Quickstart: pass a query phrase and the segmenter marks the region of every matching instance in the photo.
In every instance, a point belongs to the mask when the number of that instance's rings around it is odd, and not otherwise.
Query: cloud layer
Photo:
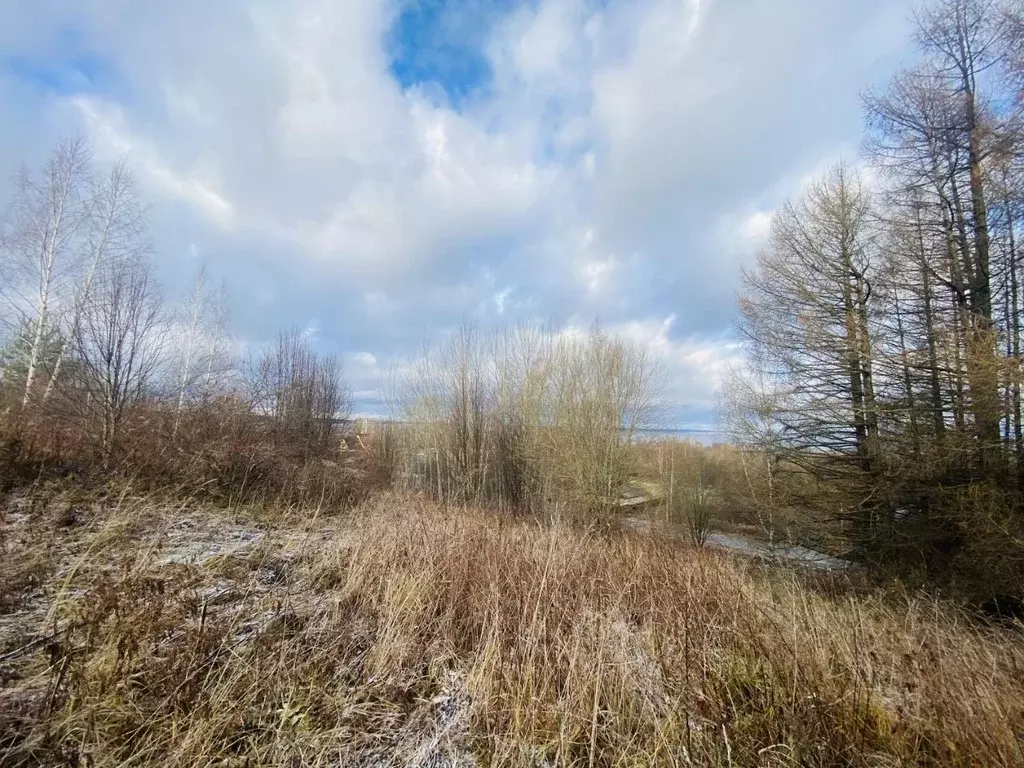
[[[181,291],[200,257],[231,284],[236,332],[249,343],[260,343],[286,324],[316,329],[317,343],[345,355],[362,411],[376,408],[378,377],[385,364],[468,318],[483,325],[537,319],[563,326],[588,325],[594,318],[647,344],[666,364],[672,395],[687,420],[707,421],[722,364],[736,352],[729,333],[739,266],[757,250],[775,206],[821,164],[856,150],[860,129],[859,90],[886,77],[905,54],[908,5],[890,0],[570,0],[442,2],[438,0],[319,0],[140,3],[129,0],[90,0],[74,8],[58,0],[39,0],[0,8],[0,98],[15,118],[0,128],[0,172],[38,159],[54,137],[77,129],[91,135],[99,157],[127,156],[151,199],[154,237],[168,292]]]

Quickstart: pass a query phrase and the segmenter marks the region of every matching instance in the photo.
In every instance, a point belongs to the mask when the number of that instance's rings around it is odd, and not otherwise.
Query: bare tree
[[[546,462],[551,471],[553,483],[567,496],[595,511],[606,510],[618,503],[618,494],[630,475],[632,450],[630,445],[638,429],[651,425],[660,391],[659,370],[644,347],[605,334],[595,326],[587,335],[562,337],[555,341],[550,369],[549,403],[546,409],[545,424],[549,427],[540,433],[545,444]]]
[[[777,414],[789,448],[817,464],[825,456],[845,457],[851,449],[859,457],[858,468],[869,469],[878,430],[873,361],[876,329],[872,322],[877,246],[873,235],[871,202],[858,177],[842,164],[831,170],[824,180],[814,183],[800,202],[786,204],[776,216],[769,245],[759,258],[757,268],[744,274],[744,295],[739,306],[743,315],[741,328],[765,374],[779,381],[774,390],[787,393],[784,407]]]
[[[21,397],[23,408],[28,406],[37,376],[44,343],[56,325],[59,313],[69,311],[76,282],[80,277],[83,255],[83,237],[90,222],[92,201],[89,192],[90,156],[85,140],[77,138],[63,141],[55,149],[39,173],[34,175],[23,169],[17,174],[12,212],[2,243],[5,272],[4,290],[7,307],[12,316],[31,327],[25,370],[24,388]]]
[[[993,0],[940,0],[919,11],[916,15],[919,45],[944,82],[944,89],[954,103],[959,104],[959,113],[946,132],[966,171],[969,205],[960,203],[957,184],[952,185],[954,219],[957,223],[970,313],[966,316],[968,352],[967,363],[972,386],[975,425],[979,440],[988,447],[982,453],[982,461],[992,461],[991,448],[998,448],[1000,409],[993,359],[994,346],[991,268],[991,240],[987,180],[984,166],[994,145],[985,139],[993,133],[992,117],[996,114],[983,92],[982,77],[1000,63],[1005,54],[1005,32],[997,3]]]
[[[172,439],[177,436],[183,412],[187,405],[194,402],[206,403],[219,387],[232,364],[227,323],[228,318],[226,290],[223,286],[218,290],[211,290],[205,264],[198,271],[192,292],[176,313],[175,328],[177,339],[173,369],[175,392],[174,420]]]
[[[308,451],[322,451],[330,445],[335,423],[350,414],[350,399],[339,362],[335,356],[318,354],[312,347],[303,333],[295,328],[280,333],[273,344],[248,359],[245,368],[246,382],[252,409],[271,421],[274,436],[280,445],[290,444]]]
[[[744,443],[769,455],[772,497],[784,483],[817,520],[839,520],[861,554],[889,561],[903,557],[942,577],[974,567],[963,556],[981,543],[1000,552],[984,567],[1007,578],[1020,558],[1024,479],[1024,416],[1022,412],[1020,242],[1024,232],[1024,122],[1018,81],[1021,41],[1013,32],[1022,12],[1019,0],[934,0],[916,14],[920,60],[894,77],[887,90],[867,96],[868,151],[881,180],[871,196],[835,175],[815,187],[800,204],[784,206],[775,216],[770,244],[746,279],[740,307],[752,374],[733,383],[725,413]],[[970,578],[988,579],[977,568]]]
[[[166,332],[160,296],[147,255],[141,247],[128,258],[103,263],[98,269],[92,298],[84,308],[76,328],[75,351],[79,369],[74,401],[87,429],[97,443],[104,466],[108,468],[119,447],[125,426],[149,392],[162,361]]]
[[[1001,22],[1004,26],[1007,45],[1007,54],[1006,67],[1012,86],[1016,88],[1018,102],[1024,101],[1024,4],[1018,0],[1009,4],[1004,8]]]
[[[62,328],[64,342],[60,348],[43,397],[44,403],[48,400],[57,384],[63,363],[78,332],[78,327],[82,314],[89,306],[97,273],[102,266],[131,258],[146,230],[145,213],[139,203],[134,179],[122,161],[111,166],[104,176],[93,179],[91,183],[91,207],[86,236],[76,275],[77,280],[68,310],[64,314]]]

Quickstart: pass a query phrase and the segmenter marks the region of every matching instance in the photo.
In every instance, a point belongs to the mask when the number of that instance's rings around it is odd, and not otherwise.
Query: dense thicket
[[[745,272],[740,309],[752,369],[734,388],[730,411],[739,437],[769,453],[777,471],[810,475],[801,504],[842,521],[854,553],[870,561],[916,570],[930,577],[1020,593],[1024,586],[1024,438],[1021,407],[1021,252],[1024,223],[1024,94],[1021,77],[1020,5],[990,0],[938,0],[915,14],[919,62],[895,75],[888,87],[864,97],[867,117],[866,160],[861,168],[840,163],[775,214],[769,241],[753,268]]]
[[[631,443],[638,429],[651,425],[659,396],[659,372],[642,347],[593,329],[583,334],[569,330],[559,333],[526,326],[488,335],[465,326],[447,343],[428,350],[398,375],[393,399],[398,422],[378,443],[397,480],[426,491],[447,502],[494,503],[502,507],[547,512],[602,512],[617,507],[623,486],[634,475],[636,456]]]

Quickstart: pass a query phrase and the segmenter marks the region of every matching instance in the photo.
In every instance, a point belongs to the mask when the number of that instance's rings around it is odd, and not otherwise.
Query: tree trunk
[[[933,308],[930,269],[928,264],[920,215],[920,209],[916,213],[916,223],[918,238],[918,252],[921,270],[921,286],[923,301],[924,320],[928,349],[928,358],[929,380],[931,395],[931,408],[936,438],[941,439],[945,432],[945,422],[937,350],[938,339],[935,327],[935,317]]]

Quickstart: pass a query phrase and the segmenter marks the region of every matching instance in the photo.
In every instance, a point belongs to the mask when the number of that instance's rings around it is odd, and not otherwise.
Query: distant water
[[[687,440],[707,445],[719,444],[729,442],[724,434],[709,426],[698,425],[689,427],[634,429],[634,442],[641,442],[664,441],[670,440],[681,441]],[[407,424],[412,422],[406,422],[381,418],[362,417],[355,419],[337,419],[336,423],[344,425],[356,424],[356,428],[366,430],[369,424]],[[362,421],[362,428],[358,425]]]
[[[765,559],[775,559],[804,565],[818,570],[833,571],[843,571],[854,567],[850,561],[831,556],[799,545],[773,544],[752,538],[721,533],[712,533],[706,542],[711,546]]]
[[[719,431],[706,427],[684,427],[668,429],[638,429],[634,431],[634,442],[647,442],[663,440],[675,440],[679,441],[686,440],[708,445],[727,442],[725,436]]]

